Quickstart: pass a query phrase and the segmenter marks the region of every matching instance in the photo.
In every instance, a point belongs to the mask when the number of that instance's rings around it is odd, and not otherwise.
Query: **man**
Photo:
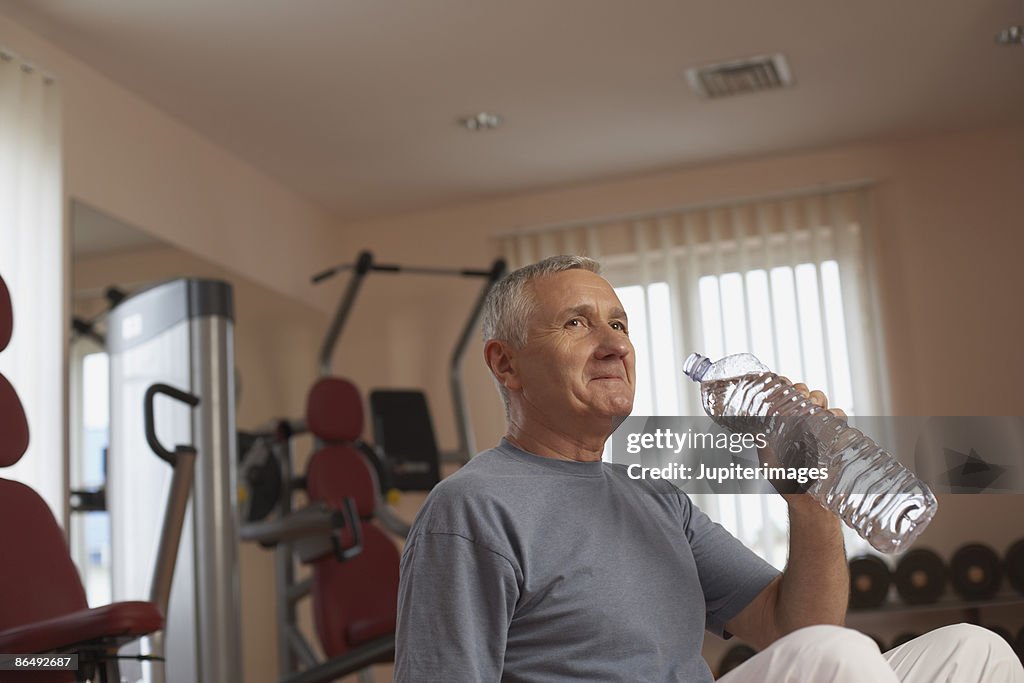
[[[594,260],[563,255],[512,272],[492,289],[484,311],[484,355],[506,405],[508,430],[498,447],[481,453],[431,492],[411,531],[402,557],[395,681],[712,681],[712,676],[700,653],[704,630],[735,635],[765,650],[722,679],[729,682],[946,680],[953,666],[960,681],[1024,681],[1012,651],[1000,638],[975,627],[950,627],[882,656],[869,638],[843,628],[849,580],[838,520],[807,495],[788,495],[791,556],[782,574],[755,556],[665,481],[632,481],[621,468],[600,461],[605,441],[633,405],[635,373],[626,313]],[[942,657],[921,657],[929,637],[943,648]],[[809,398],[825,408],[825,396],[813,391]]]

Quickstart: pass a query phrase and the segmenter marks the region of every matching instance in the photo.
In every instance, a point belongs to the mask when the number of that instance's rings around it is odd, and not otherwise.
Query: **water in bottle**
[[[685,374],[701,384],[702,403],[707,414],[731,431],[763,431],[769,446],[784,467],[826,467],[829,475],[813,483],[807,492],[826,508],[835,513],[879,551],[890,553],[898,552],[910,545],[929,523],[937,510],[937,501],[927,486],[876,443],[842,419],[815,405],[783,378],[773,373],[751,354],[730,355],[716,362],[696,353],[686,359],[683,369]]]

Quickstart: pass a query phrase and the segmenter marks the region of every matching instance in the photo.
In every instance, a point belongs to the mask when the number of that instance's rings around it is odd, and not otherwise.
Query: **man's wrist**
[[[787,503],[789,510],[790,518],[796,517],[801,519],[814,520],[828,520],[833,521],[838,526],[839,520],[834,513],[826,509],[816,500],[810,494],[788,494],[783,496]]]

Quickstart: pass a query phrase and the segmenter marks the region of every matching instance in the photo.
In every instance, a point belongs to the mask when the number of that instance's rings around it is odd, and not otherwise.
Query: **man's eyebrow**
[[[580,304],[580,305],[569,307],[563,310],[559,313],[558,318],[563,318],[575,315],[580,315],[591,316],[594,310],[589,304]],[[620,319],[628,321],[628,317],[625,312],[621,307],[614,307],[609,312],[609,318],[616,319]]]

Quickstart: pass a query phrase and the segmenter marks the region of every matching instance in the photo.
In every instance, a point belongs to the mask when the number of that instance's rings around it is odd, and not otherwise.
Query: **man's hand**
[[[772,480],[772,484],[789,505],[817,505],[816,501],[805,495],[794,482]],[[847,416],[844,410],[837,408],[829,409],[827,396],[820,390],[809,390],[805,383],[797,383],[792,386],[812,403],[821,408],[827,410],[835,416],[845,420]],[[760,462],[771,467],[785,466],[771,447],[758,448]],[[816,458],[814,462],[788,463],[791,465],[816,467]],[[784,381],[789,382],[785,377],[781,377]]]

